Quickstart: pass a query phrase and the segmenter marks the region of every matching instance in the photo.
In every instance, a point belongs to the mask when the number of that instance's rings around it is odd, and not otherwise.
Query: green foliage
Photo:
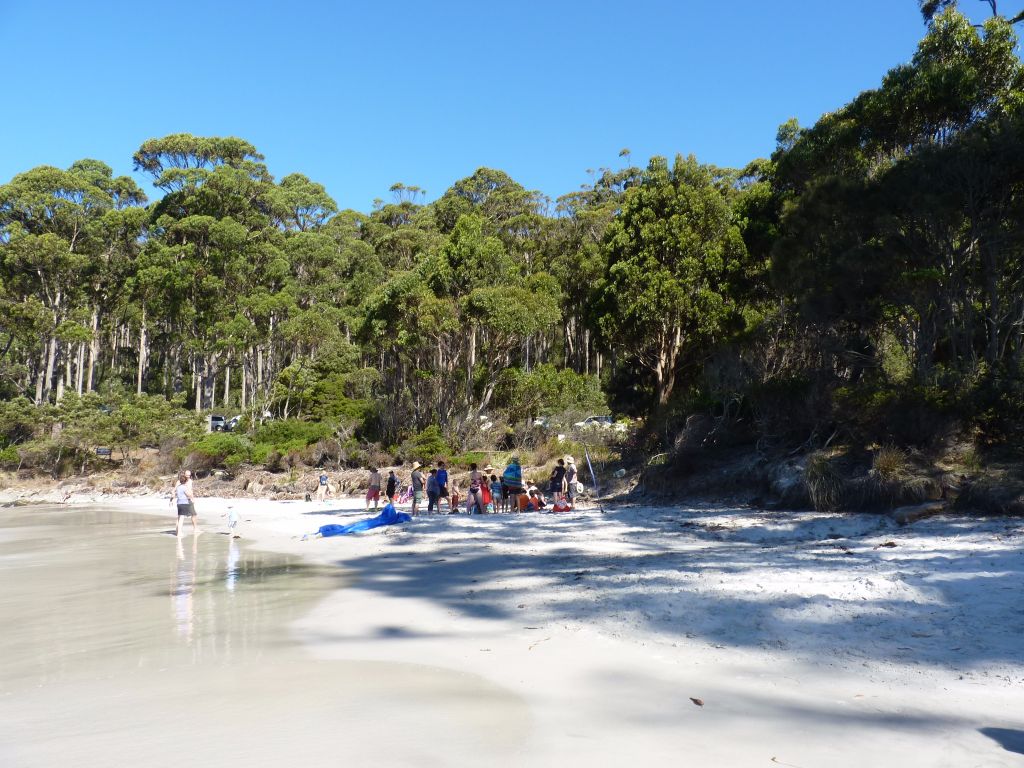
[[[450,469],[469,469],[470,465],[475,463],[481,468],[487,464],[489,460],[489,454],[477,451],[471,451],[456,455],[451,456],[447,463]]]
[[[680,155],[671,170],[664,158],[653,158],[640,184],[627,192],[621,213],[608,229],[605,244],[608,254],[607,273],[596,295],[597,322],[607,345],[636,359],[655,376],[657,405],[666,405],[673,390],[680,353],[693,352],[719,336],[735,310],[727,290],[729,275],[738,270],[745,255],[745,246],[728,201],[715,186],[711,172],[692,157],[685,160]]]
[[[836,414],[858,440],[867,443],[875,442],[897,446],[932,446],[950,435],[956,429],[964,411],[958,407],[948,388],[937,386],[922,386],[899,388],[864,384],[859,386],[838,388],[834,395]]]
[[[281,445],[289,443],[299,444],[304,447],[331,436],[333,432],[327,424],[320,422],[311,422],[292,419],[269,421],[257,429],[252,436],[253,442],[274,445]]]
[[[6,401],[0,401],[0,446],[5,447],[16,445],[31,439],[45,422],[46,418],[44,412],[34,407],[29,400],[20,397]]]
[[[251,460],[253,452],[253,446],[250,440],[242,436],[231,433],[214,432],[205,435],[193,443],[189,447],[193,465],[200,469],[205,469],[217,466],[232,468]]]
[[[7,469],[13,469],[20,465],[21,461],[16,445],[8,445],[0,450],[0,467]]]
[[[569,412],[578,413],[590,411],[602,413],[609,409],[597,377],[581,375],[569,369],[559,369],[551,364],[543,364],[528,372],[518,368],[510,368],[502,372],[496,393],[495,405],[505,410],[511,422],[521,421],[540,416],[547,416]]]
[[[1024,76],[1011,19],[994,14],[979,28],[944,1],[921,3],[928,29],[911,61],[895,67],[874,87],[805,128],[792,119],[779,128],[776,153],[737,170],[653,157],[644,170],[633,166],[599,172],[553,205],[497,169],[480,168],[428,203],[421,189],[398,182],[370,214],[340,210],[321,184],[298,173],[274,180],[256,147],[242,138],[177,134],[146,140],[132,159],[162,193],[150,205],[136,184],[97,159],[33,168],[0,185],[0,443],[6,461],[59,472],[87,467],[98,444],[115,448],[124,459],[143,446],[196,442],[195,459],[222,465],[251,459],[281,468],[326,457],[351,463],[377,460],[375,441],[424,458],[482,446],[522,447],[544,437],[521,427],[536,417],[616,411],[644,418],[650,432],[637,445],[670,446],[673,428],[695,410],[719,415],[767,445],[820,445],[828,438],[905,447],[932,444],[958,429],[999,450],[1022,442],[1024,362]],[[242,447],[200,436],[200,412],[273,419]],[[440,436],[459,434],[463,445],[450,446]],[[500,426],[479,430],[482,413]]]
[[[401,450],[404,455],[412,459],[419,459],[423,462],[431,462],[448,456],[451,452],[451,448],[437,425],[430,425],[413,436],[403,443]]]

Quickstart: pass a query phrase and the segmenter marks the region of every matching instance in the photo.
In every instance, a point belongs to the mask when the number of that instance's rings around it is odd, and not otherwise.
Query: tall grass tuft
[[[819,511],[837,511],[843,503],[844,499],[845,482],[826,454],[818,453],[810,456],[807,462],[804,479],[808,494],[815,509]]]
[[[873,472],[881,482],[897,482],[907,477],[910,465],[908,455],[904,450],[891,446],[885,446],[880,448],[873,458],[872,466]]]

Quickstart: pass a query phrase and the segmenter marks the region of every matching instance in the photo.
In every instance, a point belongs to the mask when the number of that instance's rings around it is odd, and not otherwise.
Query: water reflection
[[[198,551],[198,537],[192,536],[191,557],[186,560],[182,538],[180,536],[176,538],[176,550],[177,564],[174,570],[174,577],[170,593],[173,613],[178,636],[184,639],[189,645],[192,641],[194,628],[194,595],[196,582]]]
[[[234,593],[237,578],[239,561],[240,557],[239,552],[239,547],[233,535],[229,535],[228,553],[226,569],[225,586],[229,593]]]
[[[336,569],[307,565],[296,557],[253,551],[235,538],[211,533],[174,538],[160,520],[103,509],[66,511],[39,507],[0,518],[0,539],[11,554],[0,551],[0,582],[17,588],[0,590],[0,625],[19,628],[17,632],[0,633],[0,693],[80,674],[106,670],[128,661],[133,668],[161,670],[174,666],[258,659],[269,645],[299,652],[298,644],[288,633],[288,625],[344,578]]]
[[[198,765],[302,765],[308,768],[334,768],[339,755],[323,746],[325,733],[348,732],[362,735],[344,746],[349,764],[383,766],[504,764],[522,741],[527,715],[521,701],[485,680],[427,665],[323,660],[308,655],[288,627],[344,579],[336,568],[306,565],[296,558],[255,551],[213,533],[178,540],[168,534],[166,522],[107,510],[35,509],[0,517],[0,684],[0,766],[107,768],[111,765],[176,766],[183,746]],[[317,631],[329,636],[337,627],[325,624]],[[400,722],[403,738],[394,739],[395,724]]]

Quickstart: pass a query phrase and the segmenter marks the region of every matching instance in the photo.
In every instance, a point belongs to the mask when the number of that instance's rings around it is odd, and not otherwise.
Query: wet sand
[[[529,717],[521,698],[481,677],[417,663],[317,659],[305,651],[288,626],[332,590],[344,589],[350,574],[337,566],[311,565],[297,557],[257,551],[217,531],[176,539],[161,521],[105,508],[38,507],[4,511],[0,532],[0,708],[0,764],[6,768],[70,766],[291,765],[444,765],[458,763],[510,764]]]
[[[685,507],[581,510],[571,515],[433,516],[355,536],[301,540],[323,523],[351,522],[366,515],[358,498],[328,504],[205,498],[197,502],[205,535],[177,546],[165,497],[123,501],[121,508],[150,514],[141,519],[94,507],[4,510],[0,544],[0,766],[178,766],[184,760],[215,766],[650,766],[977,766],[1011,768],[1024,760],[1024,611],[1024,528],[1016,520],[943,518],[899,528],[883,517]],[[240,511],[243,541],[279,554],[234,549],[223,532],[232,508]]]

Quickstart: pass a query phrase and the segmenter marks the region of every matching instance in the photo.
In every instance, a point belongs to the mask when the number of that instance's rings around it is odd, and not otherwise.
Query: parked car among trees
[[[599,416],[590,416],[581,421],[574,423],[575,429],[609,429],[621,432],[626,431],[626,424],[617,422],[610,416],[604,414]]]

